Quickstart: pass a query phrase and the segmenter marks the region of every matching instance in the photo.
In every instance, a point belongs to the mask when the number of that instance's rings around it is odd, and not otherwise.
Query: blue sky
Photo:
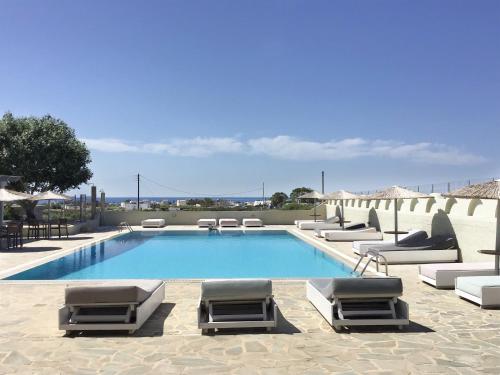
[[[135,194],[134,174],[139,173],[160,184],[188,192],[212,194],[238,193],[258,188],[265,181],[268,193],[305,185],[320,189],[320,171],[326,172],[326,191],[345,189],[357,190],[500,175],[498,139],[500,129],[500,1],[424,1],[293,1],[49,1],[3,0],[0,15],[0,112],[10,111],[19,116],[51,114],[68,122],[92,150],[94,177],[91,181],[110,196]],[[145,181],[142,192],[146,195],[186,195]]]

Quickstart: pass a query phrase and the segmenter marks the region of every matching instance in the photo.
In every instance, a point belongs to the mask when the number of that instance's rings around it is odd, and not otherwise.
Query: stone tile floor
[[[438,290],[417,281],[417,266],[390,266],[390,273],[403,277],[405,289],[404,299],[409,302],[412,324],[403,330],[391,329],[358,329],[341,333],[335,332],[306,300],[304,281],[274,281],[275,297],[281,312],[279,328],[269,334],[261,331],[234,331],[212,336],[201,336],[196,326],[196,308],[199,289],[199,282],[172,282],[167,284],[165,301],[143,328],[131,336],[123,334],[99,334],[68,337],[57,330],[57,308],[62,304],[65,284],[0,284],[0,373],[5,374],[289,374],[451,374],[500,373],[500,310],[482,310],[474,304],[461,300],[451,291]],[[341,243],[333,245],[343,253],[349,254],[349,244]]]

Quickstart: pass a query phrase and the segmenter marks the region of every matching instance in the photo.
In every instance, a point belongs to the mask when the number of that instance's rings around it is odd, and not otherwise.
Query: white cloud
[[[339,140],[319,141],[311,141],[288,136],[275,136],[249,139],[242,141],[234,137],[211,137],[179,138],[165,143],[133,143],[115,139],[82,139],[90,149],[105,152],[133,152],[166,154],[174,156],[191,157],[205,157],[216,154],[225,153],[252,155],[262,155],[277,159],[303,161],[320,160],[341,160],[368,157],[374,157],[398,159],[424,163],[432,163],[448,165],[465,165],[481,163],[485,160],[482,156],[466,152],[449,145],[428,142],[412,143],[406,143],[398,141],[372,140],[361,138],[348,138]]]

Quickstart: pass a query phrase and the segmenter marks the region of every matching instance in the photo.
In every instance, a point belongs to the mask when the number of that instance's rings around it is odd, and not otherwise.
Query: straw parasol
[[[495,247],[496,253],[500,252],[500,179],[496,179],[488,182],[467,186],[445,194],[442,196],[450,197],[474,199],[493,199],[497,200],[496,221],[497,219],[496,234],[496,240]],[[500,255],[495,254],[495,268],[498,274],[500,274]]]
[[[398,210],[397,203],[398,199],[428,198],[430,198],[429,195],[403,188],[395,185],[387,189],[373,194],[364,198],[367,199],[394,200],[394,218],[395,216],[394,226],[395,244],[398,245]]]
[[[313,217],[314,215],[314,221],[316,221],[316,216],[317,218],[316,211],[316,204],[315,204],[317,200],[324,199],[324,195],[316,191],[311,191],[313,192],[306,193],[298,197],[300,199],[313,199],[315,200],[314,207],[314,212]]]
[[[343,230],[345,227],[344,206],[344,201],[346,200],[359,198],[359,196],[355,194],[348,192],[344,190],[341,190],[336,192],[330,193],[324,196],[324,199],[331,200],[340,200],[341,202],[341,217],[340,221]]]
[[[51,191],[46,191],[38,194],[34,196],[32,196],[30,200],[35,201],[41,201],[45,200],[48,201],[48,213],[49,233],[49,238],[50,236],[50,218],[51,202],[52,200],[61,201],[72,200],[69,196]]]

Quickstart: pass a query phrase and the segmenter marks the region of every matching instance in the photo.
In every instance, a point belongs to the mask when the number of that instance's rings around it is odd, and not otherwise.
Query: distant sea
[[[140,201],[144,200],[153,201],[157,202],[166,201],[174,203],[178,200],[200,199],[209,198],[215,200],[223,200],[237,202],[248,202],[248,201],[252,202],[258,200],[262,200],[262,196],[260,197],[158,197],[140,196]],[[130,200],[135,201],[137,200],[137,197],[127,197],[106,197],[106,203],[119,203]]]

